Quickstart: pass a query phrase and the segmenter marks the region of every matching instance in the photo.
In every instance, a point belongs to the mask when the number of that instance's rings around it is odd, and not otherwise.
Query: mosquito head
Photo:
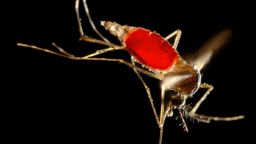
[[[187,97],[186,95],[183,95],[178,92],[180,91],[174,90],[167,90],[165,94],[165,95],[164,99],[165,97],[166,106],[171,106],[171,109],[178,109],[185,105]]]

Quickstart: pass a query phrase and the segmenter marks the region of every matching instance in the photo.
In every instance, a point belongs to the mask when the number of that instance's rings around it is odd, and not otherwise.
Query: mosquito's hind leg
[[[208,123],[213,120],[214,121],[230,121],[239,120],[244,118],[244,116],[242,115],[231,117],[223,117],[209,116],[197,114],[196,112],[199,107],[209,94],[213,89],[213,86],[205,83],[200,85],[200,88],[204,88],[208,90],[205,93],[196,104],[189,113],[189,116],[193,118],[199,120],[197,121]]]
[[[75,56],[66,51],[62,48],[54,43],[53,44],[53,45],[59,52],[54,51],[36,46],[22,43],[17,43],[17,46],[28,48],[36,50],[50,54],[73,60],[84,60],[95,61],[104,61],[115,62],[123,64],[131,68],[136,68],[136,70],[148,76],[156,79],[161,80],[161,79],[162,78],[157,75],[144,69],[140,68],[125,60],[121,59],[106,58],[94,57],[101,54],[112,51],[120,50],[124,50],[124,48],[123,47],[115,48],[111,47],[103,49],[97,50],[96,52],[83,56]]]
[[[166,35],[165,40],[169,41],[169,39],[175,36],[175,39],[172,45],[173,47],[173,48],[177,49],[178,43],[179,43],[182,32],[180,29],[178,29],[176,30],[167,36]]]
[[[76,0],[75,2],[75,6],[76,18],[78,23],[78,27],[80,35],[80,40],[94,43],[105,45],[113,47],[114,46],[118,46],[114,44],[113,44],[98,31],[91,17],[88,6],[86,0],[83,0],[83,6],[87,16],[89,22],[92,28],[97,35],[102,39],[104,40],[100,40],[90,37],[84,33],[83,27],[81,21],[79,10],[80,0]]]
[[[87,0],[83,1],[85,11],[92,28],[93,28],[93,30],[104,40],[99,40],[91,37],[85,34],[83,28],[81,21],[81,19],[79,11],[80,0],[76,0],[75,3],[75,9],[76,17],[78,25],[78,30],[80,34],[80,40],[84,41],[98,44],[105,45],[113,47],[114,46],[118,46],[116,45],[115,45],[109,42],[97,29],[94,23],[91,18],[89,11],[89,9],[87,5],[86,1]]]
[[[159,120],[159,117],[156,111],[155,105],[153,101],[153,97],[152,99],[150,88],[147,85],[143,78],[142,77],[139,73],[137,68],[136,67],[133,68],[133,69],[135,73],[138,77],[140,81],[141,81],[147,93],[148,98],[152,109],[154,114],[154,116],[159,128],[159,144],[162,144],[163,134],[163,126],[161,118]],[[131,58],[132,64],[135,66],[135,62],[134,58],[132,56]]]
[[[76,0],[75,3],[75,7],[76,17],[78,25],[78,29],[80,34],[80,36],[88,36],[84,34],[83,27],[82,27],[80,15],[79,10],[80,0]]]
[[[153,100],[153,98],[152,98],[150,89],[147,85],[143,78],[142,77],[139,73],[136,66],[135,65],[135,61],[133,57],[131,57],[132,64],[135,66],[133,69],[135,73],[138,77],[139,79],[142,83],[147,93],[148,98],[150,102],[150,104],[152,108],[154,115],[156,121],[158,125],[160,125],[159,118],[158,114],[157,114],[155,106]]]

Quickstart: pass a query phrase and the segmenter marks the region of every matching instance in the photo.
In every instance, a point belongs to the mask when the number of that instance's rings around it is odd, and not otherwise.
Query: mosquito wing
[[[169,73],[171,74],[167,74],[169,75],[165,77],[162,81],[162,87],[163,85],[165,89],[170,89],[168,90],[175,89],[177,86],[178,85],[185,80],[191,77],[193,75],[189,74],[175,74]]]
[[[194,54],[189,57],[188,56],[188,60],[194,64],[200,70],[204,68],[205,66],[210,60],[215,53],[226,44],[231,37],[232,33],[233,32],[229,29],[226,29],[218,33],[209,40]]]

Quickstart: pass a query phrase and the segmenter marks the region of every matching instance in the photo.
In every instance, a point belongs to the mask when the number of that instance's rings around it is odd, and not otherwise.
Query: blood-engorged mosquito
[[[121,63],[126,65],[133,69],[145,88],[150,103],[157,123],[160,130],[159,143],[160,144],[162,143],[163,131],[164,124],[167,117],[173,117],[173,110],[177,110],[182,121],[185,131],[189,131],[184,119],[184,115],[202,122],[208,123],[211,121],[231,121],[243,119],[243,115],[231,117],[219,117],[202,115],[196,113],[199,107],[213,89],[213,86],[205,83],[201,83],[201,71],[208,62],[216,50],[217,50],[224,45],[226,40],[230,37],[231,33],[229,29],[224,30],[216,35],[197,52],[195,53],[195,57],[192,57],[189,63],[182,58],[176,50],[181,36],[181,30],[177,30],[167,36],[168,37],[163,38],[155,32],[152,32],[144,28],[138,27],[134,27],[125,25],[123,26],[117,23],[108,21],[102,21],[101,25],[105,27],[110,33],[116,36],[120,41],[122,45],[117,45],[110,42],[98,31],[90,15],[86,0],[83,0],[83,6],[91,26],[96,33],[103,39],[101,40],[90,37],[84,34],[84,31],[80,20],[81,20],[79,13],[80,0],[75,0],[75,9],[80,35],[80,40],[107,46],[108,48],[101,49],[81,57],[74,56],[60,47],[53,43],[53,46],[59,51],[54,51],[32,45],[22,43],[18,43],[18,46],[30,48],[70,59],[75,60],[109,61]],[[160,113],[158,114],[156,110],[155,105],[152,98],[150,89],[140,74],[140,72],[148,76],[155,78],[161,81],[161,93],[160,97],[161,101]],[[121,59],[95,57],[101,54],[118,50],[126,50],[131,56],[131,62]],[[191,107],[186,104],[186,100],[192,98],[199,88],[208,89],[195,105]],[[167,41],[174,37],[174,42],[171,44]],[[165,95],[168,90],[169,95]]]

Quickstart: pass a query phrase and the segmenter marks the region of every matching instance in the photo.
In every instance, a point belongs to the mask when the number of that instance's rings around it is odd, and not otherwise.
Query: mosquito
[[[133,70],[145,88],[156,122],[159,128],[159,144],[162,144],[163,132],[164,124],[167,117],[172,117],[177,109],[180,118],[181,118],[183,127],[186,132],[189,132],[184,117],[189,117],[197,120],[200,122],[208,123],[212,121],[233,121],[243,119],[244,115],[240,115],[231,117],[222,117],[202,115],[197,113],[197,110],[213,89],[213,86],[209,84],[201,82],[202,76],[201,71],[210,60],[214,53],[222,47],[231,35],[231,30],[226,29],[217,34],[211,39],[191,57],[190,61],[187,61],[181,57],[177,50],[178,45],[181,35],[181,30],[176,30],[164,38],[160,34],[141,27],[136,27],[117,24],[119,23],[108,21],[101,21],[101,25],[113,35],[119,39],[121,45],[113,44],[98,31],[90,15],[89,9],[86,0],[82,0],[83,6],[89,21],[92,28],[101,39],[92,38],[84,33],[79,12],[80,0],[75,0],[75,7],[76,17],[78,24],[78,28],[80,35],[80,40],[83,41],[108,46],[107,48],[101,49],[81,57],[76,56],[66,51],[62,48],[54,43],[53,46],[59,51],[54,51],[36,46],[23,43],[17,43],[18,46],[37,50],[55,55],[74,60],[108,61],[122,63],[133,69]],[[141,73],[153,78],[157,79],[161,82],[160,86],[161,90],[160,98],[161,102],[159,114],[157,113],[150,89],[142,77]],[[123,59],[119,59],[99,57],[95,57],[97,56],[110,51],[126,50],[131,56],[131,60],[130,62]],[[200,89],[206,89],[206,91],[196,104],[193,107],[187,104],[187,100],[193,98],[193,95]],[[174,39],[174,43],[169,42],[171,38]]]

